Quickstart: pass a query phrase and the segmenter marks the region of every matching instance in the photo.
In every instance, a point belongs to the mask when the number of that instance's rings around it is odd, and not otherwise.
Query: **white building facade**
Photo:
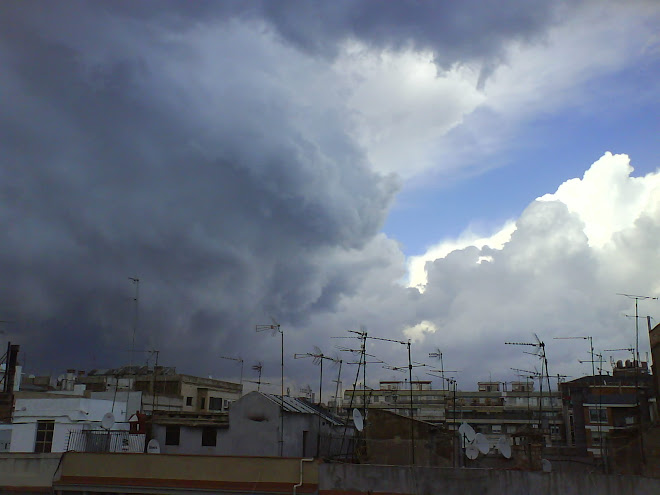
[[[87,437],[106,437],[109,442],[114,433],[124,432],[128,433],[129,427],[125,402],[77,397],[51,397],[46,398],[18,398],[15,403],[9,452],[35,452],[40,453],[63,452],[69,449],[70,437],[77,432],[91,432]],[[142,452],[144,448],[144,434],[140,438],[132,438],[129,444],[112,446],[108,443],[105,450],[130,451]],[[115,423],[106,430],[101,426],[104,415],[110,411],[116,419]]]

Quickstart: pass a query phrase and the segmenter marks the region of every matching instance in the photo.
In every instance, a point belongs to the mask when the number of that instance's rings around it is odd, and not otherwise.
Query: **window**
[[[212,397],[210,398],[209,399],[209,410],[214,411],[221,411],[222,409],[223,403],[223,399],[219,397]]]
[[[200,403],[200,410],[204,410],[205,408],[205,398],[201,398]]]
[[[495,433],[501,433],[502,431],[502,426],[500,425],[492,425],[492,432]]]
[[[201,441],[202,446],[216,446],[217,442],[216,428],[212,427],[203,427],[202,432],[202,443]]]
[[[55,422],[51,419],[46,421],[37,421],[37,427],[35,445],[34,451],[37,453],[50,453],[52,450],[53,435]]]
[[[590,423],[607,423],[607,409],[603,408],[597,408],[589,408],[589,417]]]
[[[166,426],[166,432],[165,445],[179,445],[180,441],[180,426]]]
[[[192,406],[193,398],[194,397],[186,397],[186,406]]]
[[[591,445],[594,446],[600,446],[602,443],[603,436],[606,434],[599,432],[595,431],[591,431],[591,441],[592,439]]]

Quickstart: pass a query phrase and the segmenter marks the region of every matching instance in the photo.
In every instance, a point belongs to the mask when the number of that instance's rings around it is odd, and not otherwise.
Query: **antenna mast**
[[[283,439],[284,415],[284,336],[280,324],[271,318],[273,324],[267,325],[256,325],[256,331],[259,332],[270,330],[275,334],[280,332],[281,338],[281,393],[280,400],[281,404],[280,413],[280,429],[279,452],[281,458],[283,455],[283,449],[284,443]]]
[[[138,325],[139,309],[139,284],[140,280],[136,277],[128,277],[129,280],[134,284],[135,288],[135,295],[133,299],[134,305],[134,310],[132,331],[131,354],[129,360],[130,369],[132,368],[133,358],[133,354],[135,351],[135,338],[137,330]]]
[[[218,356],[222,359],[230,360],[239,362],[240,364],[240,375],[241,395],[243,391],[244,390],[242,390],[243,376],[243,364],[244,362],[242,358],[238,357]]]
[[[636,403],[638,426],[638,430],[640,449],[642,462],[646,464],[642,431],[642,421],[641,408],[639,396],[639,376],[640,368],[639,345],[639,329],[638,300],[658,300],[658,297],[648,296],[643,296],[620,293],[616,295],[621,295],[635,300],[635,329],[636,333],[635,352],[635,379],[636,399]]]

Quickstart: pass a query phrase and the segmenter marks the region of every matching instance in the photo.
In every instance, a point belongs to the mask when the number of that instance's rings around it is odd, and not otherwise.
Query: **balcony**
[[[67,451],[98,453],[115,452],[138,453],[143,453],[145,449],[145,434],[133,434],[126,431],[81,430],[70,431],[67,446]]]

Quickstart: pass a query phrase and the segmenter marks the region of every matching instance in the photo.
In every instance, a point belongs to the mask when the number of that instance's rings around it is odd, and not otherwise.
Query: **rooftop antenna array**
[[[540,339],[536,333],[533,333],[536,343],[520,342],[507,342],[504,344],[508,345],[525,346],[534,347],[534,352],[526,352],[527,354],[531,354],[538,357],[541,361],[540,381],[539,379],[540,386],[539,411],[539,430],[541,430],[543,426],[543,382],[544,374],[547,379],[548,393],[549,400],[552,400],[547,360],[545,349],[545,343]]]
[[[592,372],[594,392],[595,394],[596,380],[596,366],[595,368],[596,361],[595,357],[598,357],[600,366],[598,369],[600,377],[602,374],[602,354],[595,353],[593,345],[593,340],[592,336],[572,336],[568,337],[555,337],[556,340],[589,340],[589,345],[591,360],[578,360],[579,364],[590,362],[592,367]],[[601,427],[601,423],[598,421],[598,430],[599,438],[602,434]],[[600,413],[602,396],[599,392],[599,415]],[[601,454],[601,458],[604,458],[604,452],[602,442],[600,448]],[[600,382],[602,385],[602,378],[600,378]]]
[[[410,435],[411,439],[411,459],[412,465],[415,465],[415,443],[414,426],[415,428],[414,419],[413,397],[412,374],[413,363],[411,357],[411,343],[410,338],[406,341],[377,337],[367,336],[365,332],[365,342],[367,337],[373,340],[402,344],[407,347],[408,362],[410,393],[410,414],[411,422],[410,420],[411,431]]]
[[[639,325],[638,304],[639,300],[658,300],[658,297],[648,296],[644,296],[621,293],[616,294],[622,296],[635,300],[635,315],[624,315],[627,317],[635,317],[635,357],[638,364],[640,360],[639,351]]]
[[[445,382],[447,385],[447,391],[449,391],[449,384],[450,382],[445,379],[445,373],[458,373],[461,371],[453,370],[445,370],[443,362],[443,355],[442,351],[438,348],[436,348],[436,351],[429,353],[429,358],[437,358],[440,362],[440,370],[431,370],[431,371],[440,373],[440,377],[442,380],[442,390],[444,391]],[[435,374],[430,376],[436,376]]]
[[[597,359],[585,360],[578,360],[579,363],[593,363],[594,366],[596,362],[600,365],[596,367],[599,376],[602,376],[604,370],[603,367],[603,361],[604,359],[602,354],[600,353],[595,353],[594,352],[593,357]]]
[[[331,337],[334,338],[359,338],[361,341],[360,349],[354,349],[337,346],[341,351],[361,354],[357,363],[350,362],[346,364],[356,364],[358,365],[355,379],[353,385],[353,392],[349,404],[349,409],[353,409],[353,402],[355,398],[357,389],[357,385],[360,373],[361,367],[363,372],[363,383],[364,391],[363,395],[364,409],[364,413],[362,417],[362,428],[364,425],[363,421],[366,417],[367,406],[366,387],[366,346],[367,330],[363,324],[359,331],[349,330],[349,333],[356,334],[356,337],[351,336],[343,337]],[[342,452],[347,431],[347,425],[346,423],[342,436],[342,440],[340,448],[340,452]],[[355,413],[353,417],[355,425]]]
[[[450,386],[453,390],[452,409],[453,409],[452,414],[452,428],[456,431],[456,396],[457,382],[453,376],[448,378],[446,377],[440,377],[437,375],[433,374],[433,372],[437,372],[437,370],[430,370],[432,371],[425,374],[439,378],[447,383],[448,391]]]
[[[280,400],[281,404],[280,411],[280,428],[279,451],[280,458],[283,456],[283,446],[284,442],[283,438],[284,432],[284,368],[284,335],[280,324],[275,319],[271,317],[272,324],[268,325],[261,324],[255,326],[256,332],[271,331],[271,335],[275,336],[278,332],[281,336],[281,393]]]
[[[636,400],[637,421],[639,426],[638,434],[639,440],[641,458],[644,463],[646,462],[646,456],[644,450],[644,444],[642,432],[641,409],[639,393],[639,375],[640,367],[639,344],[639,323],[638,304],[639,300],[658,300],[658,297],[636,295],[621,293],[616,294],[635,300],[635,339],[635,378]],[[650,330],[650,317],[647,317],[648,324]]]
[[[323,372],[323,364],[324,360],[328,360],[336,364],[340,364],[340,359],[324,355],[320,348],[315,346],[313,353],[294,354],[294,359],[309,358],[310,356],[313,360],[313,363],[320,366],[319,395],[318,404],[320,408],[322,404],[322,394]],[[316,456],[319,457],[320,451],[321,421],[321,414],[318,414],[317,448]]]
[[[322,402],[322,393],[323,371],[323,361],[326,360],[330,361],[338,365],[341,361],[338,357],[334,357],[328,356],[323,353],[319,347],[315,346],[314,348],[314,352],[310,353],[300,353],[294,354],[294,359],[312,358],[314,364],[320,366],[319,398],[318,403],[321,404]]]

